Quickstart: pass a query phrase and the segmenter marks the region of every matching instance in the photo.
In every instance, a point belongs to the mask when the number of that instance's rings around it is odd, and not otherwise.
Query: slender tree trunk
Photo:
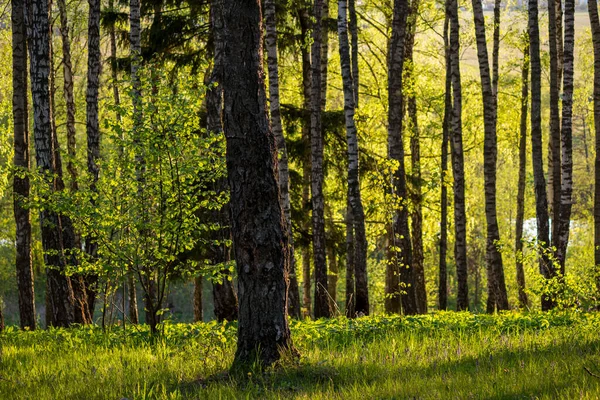
[[[469,309],[468,284],[468,272],[466,246],[465,178],[464,169],[464,159],[462,137],[462,94],[460,70],[460,52],[458,6],[457,0],[449,0],[447,12],[449,16],[450,26],[450,32],[449,36],[451,67],[453,102],[453,109],[451,125],[452,161],[452,166],[454,181],[454,203],[455,255],[458,288],[457,301],[457,311]]]
[[[31,9],[27,11],[26,16],[30,18],[27,24],[30,59],[31,86],[34,122],[34,142],[36,153],[36,163],[39,172],[46,177],[51,191],[62,190],[63,186],[61,174],[60,156],[56,148],[57,143],[52,125],[50,82],[50,31],[48,2],[44,0],[31,0]],[[67,327],[75,321],[74,312],[74,297],[70,279],[65,275],[66,259],[63,238],[64,230],[61,215],[43,208],[40,213],[40,219],[42,230],[42,242],[47,273],[47,319],[50,325]]]
[[[16,252],[16,269],[19,304],[20,325],[22,329],[36,330],[36,318],[34,285],[31,250],[31,225],[29,211],[23,204],[29,196],[30,183],[29,178],[25,173],[29,172],[30,165],[27,86],[27,52],[25,14],[25,0],[12,0],[11,9],[13,64],[13,104],[14,142],[14,166],[22,172],[14,175],[13,180],[14,202],[14,211],[16,230],[15,248]]]
[[[427,298],[425,281],[422,230],[423,219],[422,212],[421,170],[420,159],[420,144],[416,98],[414,90],[415,82],[413,53],[419,4],[418,0],[411,1],[405,45],[405,56],[408,63],[405,67],[405,73],[410,89],[407,96],[407,110],[409,119],[410,135],[412,178],[412,187],[411,199],[413,206],[411,213],[413,259],[414,289],[418,314],[427,314]]]
[[[595,151],[596,149],[595,162],[594,195],[594,260],[596,276],[596,285],[599,292],[600,292],[600,272],[599,268],[600,264],[600,19],[598,13],[598,6],[595,1],[588,2],[588,10],[591,26],[593,47],[594,59],[594,74],[593,97],[594,130],[595,134]]]
[[[100,157],[100,133],[99,128],[98,105],[99,82],[101,71],[100,30],[100,0],[88,0],[89,6],[88,31],[88,66],[86,100],[86,122],[87,144],[87,163],[88,171],[91,176],[92,180],[90,188],[93,192],[97,192],[96,186],[99,176],[99,167],[97,162]],[[89,273],[86,277],[86,287],[88,299],[87,299],[90,315],[93,315],[95,304],[95,300],[97,292],[96,287],[98,276],[93,273]],[[86,240],[86,254],[94,261],[97,257],[98,246],[93,237],[88,237]]]
[[[321,104],[321,110],[325,112],[327,101],[327,93],[328,71],[328,57],[330,25],[329,12],[329,4],[330,0],[320,0],[322,4],[321,20],[320,24],[321,28],[321,46],[320,44],[321,52],[320,68],[321,72],[321,82],[320,86],[321,94],[320,100]]]
[[[355,300],[356,295],[355,292],[355,280],[354,276],[355,270],[355,260],[354,237],[354,225],[352,213],[352,209],[349,204],[347,204],[346,223],[346,288],[345,311],[346,317],[353,318],[356,316]]]
[[[287,150],[281,119],[279,92],[278,57],[277,50],[277,39],[275,5],[275,0],[265,0],[264,4],[265,10],[265,16],[267,59],[269,82],[270,113],[272,130],[275,137],[278,151],[279,185],[282,206],[286,220],[286,225],[288,233],[290,249],[290,269],[288,272],[288,313],[295,318],[300,318],[300,304],[298,282],[296,275],[296,261],[292,230],[290,195],[289,184],[289,171]]]
[[[323,90],[322,85],[326,83],[322,81],[322,48],[323,26],[322,16],[323,6],[323,0],[314,0],[314,11],[315,21],[313,27],[313,41],[311,55],[312,60],[311,65],[312,70],[311,93],[311,178],[313,245],[313,256],[315,281],[314,318],[330,317],[329,302],[327,288],[327,274],[326,251],[324,218],[323,173],[323,132],[321,118],[323,102]]]
[[[299,12],[299,19],[301,27],[302,79],[303,105],[304,114],[302,124],[302,140],[304,148],[302,163],[302,176],[303,180],[302,193],[302,208],[306,213],[310,213],[311,201],[310,191],[311,171],[311,159],[310,152],[311,144],[310,115],[311,93],[311,58],[308,45],[309,37],[309,14],[307,8],[302,8]],[[312,304],[311,303],[311,290],[312,285],[311,272],[311,258],[310,239],[302,249],[303,296],[303,307],[306,311],[306,315],[311,315]],[[311,236],[311,223],[309,222],[304,224],[303,228],[307,236]]]
[[[406,178],[404,163],[403,132],[403,99],[402,92],[403,86],[402,75],[404,64],[404,46],[406,33],[407,5],[405,0],[395,0],[393,8],[392,37],[389,48],[388,85],[388,156],[398,162],[398,168],[393,172],[392,184],[394,195],[403,203],[397,205],[392,226],[390,244],[393,248],[388,253],[392,258],[388,265],[387,277],[388,282],[386,294],[390,299],[386,312],[395,312],[393,298],[400,292],[400,297],[403,310],[405,314],[413,314],[417,313],[414,291],[414,281],[412,263],[412,252],[410,234],[408,222],[409,213],[405,202],[407,197]],[[393,280],[389,275],[398,275],[401,283],[398,287],[391,286]]]
[[[498,248],[498,243],[500,239],[496,206],[496,180],[497,146],[496,126],[497,112],[497,98],[494,91],[490,74],[489,60],[486,41],[485,23],[482,4],[479,0],[473,0],[473,10],[482,93],[484,114],[484,169],[485,191],[485,205],[487,228],[486,255],[486,262],[488,282],[488,291],[487,312],[492,313],[496,310],[508,310],[508,302],[501,254]]]
[[[355,107],[354,85],[353,81],[348,34],[347,5],[347,0],[338,0],[338,31],[341,72],[343,84],[344,102],[348,163],[348,204],[352,214],[355,260],[355,312],[365,315],[369,315],[369,301],[367,267],[367,243],[364,210],[361,197],[359,170],[359,149],[357,129],[354,119]]]
[[[558,46],[559,36],[562,38],[562,31],[558,33],[557,20],[557,3],[562,0],[549,0],[548,4],[550,73],[550,129],[548,159],[548,200],[551,218],[551,235],[552,245],[557,247],[558,241],[558,228],[560,217],[560,197],[561,175],[560,144],[561,138],[560,127],[559,102],[560,82],[559,63]],[[546,243],[546,247],[549,248],[551,243]]]
[[[194,287],[194,322],[203,322],[203,302],[202,298],[203,290],[203,276],[197,276],[194,281],[195,286]]]
[[[336,249],[333,245],[335,244],[331,242],[327,249],[327,257],[329,262],[328,275],[328,290],[330,298],[330,308],[333,310],[337,309],[337,289],[339,270],[338,262],[337,258]]]
[[[452,105],[452,82],[449,37],[449,16],[446,12],[443,31],[444,39],[445,63],[446,70],[445,80],[444,113],[442,131],[441,170],[440,181],[441,193],[440,206],[441,204],[440,227],[439,258],[438,299],[438,306],[440,310],[447,310],[447,297],[448,293],[447,284],[447,236],[448,232],[447,223],[447,186],[446,179],[448,172],[448,151],[450,127],[453,112]],[[448,5],[449,0],[446,0],[446,9]]]
[[[546,194],[546,185],[543,168],[542,141],[541,116],[541,68],[538,11],[538,0],[529,0],[528,17],[528,28],[530,44],[531,84],[531,122],[532,156],[536,205],[537,237],[538,244],[545,248],[549,241],[548,206]],[[548,257],[547,253],[540,249],[540,270],[543,276],[548,279],[554,276],[554,268]],[[542,296],[542,309],[547,310],[553,307],[553,300],[547,296]]]
[[[560,273],[564,276],[566,255],[569,237],[570,222],[572,205],[573,179],[572,134],[573,83],[574,67],[574,38],[575,34],[574,19],[575,7],[574,0],[565,0],[565,14],[564,62],[562,108],[561,147],[561,195],[558,232],[556,254],[560,267]]]
[[[528,299],[525,290],[525,277],[523,261],[523,232],[525,201],[526,175],[526,165],[527,161],[526,152],[527,127],[529,64],[529,43],[526,42],[523,54],[522,81],[521,100],[521,111],[519,145],[519,162],[517,204],[516,218],[515,239],[516,265],[516,273],[519,303],[521,308],[528,308]]]
[[[261,14],[260,3],[235,0],[225,0],[222,7],[224,27],[224,60],[221,72],[224,94],[224,129],[227,140],[227,166],[231,195],[231,212],[233,240],[238,276],[239,311],[238,344],[232,369],[245,371],[258,361],[265,367],[280,359],[282,352],[293,350],[287,318],[285,273],[288,269],[289,253],[287,232],[279,198],[277,171],[276,147],[267,117],[263,75]]]

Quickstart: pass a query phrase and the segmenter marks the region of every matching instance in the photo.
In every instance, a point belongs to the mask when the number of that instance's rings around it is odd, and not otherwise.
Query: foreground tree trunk
[[[457,0],[449,0],[447,11],[450,23],[450,33],[449,37],[451,66],[453,105],[451,128],[452,158],[452,165],[454,181],[454,201],[455,259],[458,285],[457,304],[457,311],[467,310],[469,306],[468,287],[468,271],[466,245],[466,222],[465,189],[464,159],[462,137],[462,90],[460,70],[460,52],[458,6]]]
[[[344,102],[344,109],[346,130],[348,165],[348,207],[351,212],[354,243],[355,298],[354,309],[355,313],[359,313],[365,315],[369,315],[369,300],[367,270],[367,243],[364,210],[361,197],[359,171],[359,149],[356,125],[354,120],[355,104],[354,86],[351,68],[351,62],[348,35],[347,4],[346,0],[338,0],[338,31],[341,72],[343,84]]]
[[[404,45],[406,33],[407,5],[405,0],[395,0],[393,8],[392,36],[389,48],[388,65],[388,156],[399,164],[393,174],[392,186],[394,195],[399,202],[394,213],[388,253],[391,258],[388,262],[388,269],[386,273],[386,312],[398,312],[397,303],[394,298],[398,296],[405,314],[416,314],[416,300],[414,294],[414,284],[412,264],[412,254],[410,234],[408,222],[409,215],[406,203],[407,196],[406,177],[404,163],[403,132],[403,100],[402,91],[403,87],[402,76],[404,61]],[[395,276],[399,276],[400,286]]]
[[[34,137],[37,167],[40,173],[45,176],[51,191],[61,190],[64,186],[62,182],[60,156],[56,147],[57,142],[52,127],[52,121],[50,91],[50,58],[49,15],[48,3],[44,0],[32,0],[30,13],[31,19],[28,24],[28,38],[30,54],[30,65],[31,83],[34,123]],[[40,220],[42,228],[42,241],[45,263],[47,267],[47,320],[50,325],[66,327],[74,322],[74,297],[70,279],[65,275],[66,259],[63,237],[65,232],[61,216],[54,212],[43,208],[40,213]]]
[[[100,133],[99,128],[98,105],[99,82],[101,71],[100,32],[100,0],[89,0],[88,37],[88,67],[86,101],[86,122],[87,144],[87,163],[88,171],[92,179],[90,188],[93,192],[97,192],[96,185],[99,178],[99,171],[98,160],[100,157]],[[93,315],[97,290],[96,286],[98,278],[96,274],[91,273],[86,276],[87,303],[90,311],[90,315]],[[94,261],[97,257],[98,245],[91,236],[86,239],[86,254]]]
[[[353,88],[355,108],[359,108],[359,79],[358,56],[358,28],[357,23],[356,0],[348,0],[348,10],[349,26],[351,45],[351,71],[353,83]]]
[[[314,318],[330,317],[329,301],[327,290],[327,271],[324,214],[323,176],[323,133],[321,117],[323,104],[322,59],[322,49],[323,23],[322,18],[323,0],[314,0],[314,13],[315,21],[313,27],[313,41],[311,53],[311,61],[312,76],[311,85],[311,175],[313,250],[314,271],[315,279]]]
[[[269,92],[271,125],[278,149],[279,187],[280,191],[282,206],[286,220],[287,233],[289,238],[290,252],[290,264],[288,294],[288,311],[291,316],[295,318],[300,318],[300,304],[298,282],[296,275],[296,263],[295,250],[293,242],[291,214],[290,194],[289,185],[289,173],[287,149],[281,119],[279,92],[279,83],[275,5],[275,0],[264,0],[265,16],[267,59],[269,82]]]
[[[441,170],[440,184],[441,190],[440,209],[441,207],[440,218],[439,266],[438,301],[438,306],[440,310],[447,310],[447,297],[448,293],[447,284],[447,262],[446,258],[447,252],[447,200],[447,190],[446,177],[448,173],[448,150],[450,127],[453,112],[452,105],[452,83],[450,51],[449,40],[449,16],[446,11],[443,34],[444,36],[445,61],[445,80],[444,113],[442,131]],[[448,8],[449,0],[446,0],[446,9]]]
[[[572,156],[573,94],[574,62],[574,51],[575,29],[574,21],[575,7],[574,0],[565,0],[565,14],[564,60],[562,106],[561,151],[561,184],[559,218],[557,235],[556,256],[560,266],[560,273],[564,276],[567,247],[569,239],[569,232],[572,204],[573,182],[573,160]]]
[[[593,107],[595,140],[595,151],[596,149],[595,162],[594,195],[594,260],[596,275],[596,283],[597,289],[600,293],[600,272],[599,268],[600,264],[600,19],[598,13],[598,4],[594,1],[588,1],[588,11],[591,25],[594,59]]]
[[[487,228],[486,253],[486,262],[488,282],[488,289],[487,312],[492,313],[496,310],[508,310],[508,302],[501,254],[497,246],[500,239],[496,208],[496,178],[497,148],[496,125],[497,101],[491,80],[488,54],[486,40],[485,23],[482,4],[479,0],[472,0],[473,12],[482,92],[484,117],[484,170],[485,192],[485,208]]]
[[[536,207],[537,235],[537,243],[542,247],[539,251],[540,255],[540,272],[548,280],[554,276],[554,268],[547,254],[543,250],[549,243],[548,204],[546,194],[546,185],[543,168],[542,141],[541,116],[541,65],[538,15],[538,0],[529,0],[528,17],[528,29],[530,44],[531,82],[531,130],[532,154]],[[553,307],[553,300],[545,294],[542,298],[542,310],[548,310]]]
[[[560,11],[560,0],[548,0],[548,7],[549,50],[550,64],[550,123],[548,157],[548,200],[547,200],[551,218],[551,233],[552,243],[546,243],[545,246],[549,249],[550,245],[558,247],[558,228],[560,217],[560,201],[561,195],[560,191],[561,183],[561,145],[559,97],[560,90],[559,46],[558,41],[562,42],[562,30],[559,31],[557,25],[561,25],[561,21],[559,15],[557,15],[557,7]]]
[[[227,140],[227,168],[231,194],[231,210],[233,239],[238,276],[239,313],[238,326],[238,344],[232,369],[244,371],[258,361],[265,367],[277,361],[284,352],[292,349],[291,336],[287,320],[286,299],[286,285],[289,257],[287,232],[279,198],[276,151],[274,139],[269,127],[266,110],[266,99],[263,76],[261,17],[260,3],[246,0],[224,0],[222,9],[224,26],[223,39],[227,45],[224,50],[224,60],[221,74],[224,92],[224,128]]]
[[[412,0],[407,25],[407,33],[405,43],[405,56],[408,62],[405,69],[405,73],[410,89],[407,96],[407,114],[409,118],[408,124],[410,131],[411,164],[412,172],[412,196],[413,209],[411,213],[413,260],[414,288],[417,309],[417,313],[423,314],[427,313],[427,298],[425,281],[422,224],[423,226],[422,204],[420,149],[420,135],[418,123],[417,106],[414,88],[415,83],[414,70],[414,60],[413,55],[417,18],[419,10],[419,0]]]
[[[516,271],[519,303],[521,308],[528,308],[528,299],[525,290],[525,277],[523,261],[523,232],[525,201],[526,175],[526,165],[527,161],[526,152],[527,126],[528,99],[529,67],[529,43],[526,42],[523,54],[522,81],[521,102],[521,111],[519,145],[519,162],[517,203],[515,237]]]
[[[27,85],[27,54],[25,12],[25,0],[12,0],[11,9],[13,64],[13,104],[14,142],[14,166],[24,172],[28,172],[30,166],[29,143]],[[34,330],[36,326],[35,298],[31,251],[31,226],[29,210],[23,205],[29,196],[30,185],[28,176],[24,174],[15,174],[13,178],[14,204],[14,211],[16,230],[15,250],[16,254],[16,269],[19,304],[20,325],[22,329]]]

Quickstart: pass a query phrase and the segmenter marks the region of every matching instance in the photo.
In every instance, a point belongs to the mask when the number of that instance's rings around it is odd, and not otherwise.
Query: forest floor
[[[378,316],[349,320],[342,318],[328,320],[291,322],[294,343],[302,355],[298,363],[287,362],[264,373],[249,374],[242,379],[229,377],[226,372],[232,360],[235,347],[235,323],[164,324],[161,337],[151,339],[146,326],[116,328],[104,333],[97,327],[22,332],[10,327],[0,337],[0,399],[203,399],[240,398],[259,399],[282,398],[318,399],[429,399],[600,398],[600,368],[600,313],[509,313],[493,316],[446,312],[414,317]]]

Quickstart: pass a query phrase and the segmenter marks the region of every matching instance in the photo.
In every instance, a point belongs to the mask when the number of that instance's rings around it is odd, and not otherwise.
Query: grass
[[[23,332],[10,328],[0,336],[0,399],[218,399],[222,398],[375,399],[410,398],[427,399],[600,398],[600,379],[586,373],[584,367],[600,375],[600,315],[580,313],[531,314],[509,313],[496,316],[475,315],[466,313],[439,313],[418,317],[378,316],[351,320],[343,319],[293,322],[292,329],[295,344],[303,355],[299,364],[286,363],[263,374],[250,374],[244,379],[233,379],[225,373],[231,362],[235,348],[235,325],[211,323],[199,324],[168,324],[163,327],[164,334],[158,339],[150,338],[146,327],[132,328],[104,333],[97,328],[54,329],[47,331]]]

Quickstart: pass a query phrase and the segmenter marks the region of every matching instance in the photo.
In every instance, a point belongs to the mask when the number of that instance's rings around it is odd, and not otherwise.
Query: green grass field
[[[440,313],[432,315],[412,317],[380,316],[349,320],[341,318],[331,320],[293,322],[292,329],[295,344],[303,356],[299,363],[286,362],[266,372],[235,378],[226,375],[235,347],[235,324],[166,324],[160,338],[150,338],[146,327],[115,328],[105,334],[98,328],[21,332],[13,328],[0,335],[0,399],[210,399],[231,398],[370,399],[459,399],[600,398],[600,380],[584,370],[600,375],[600,314],[526,314],[510,313],[497,316],[476,315],[465,313]]]

